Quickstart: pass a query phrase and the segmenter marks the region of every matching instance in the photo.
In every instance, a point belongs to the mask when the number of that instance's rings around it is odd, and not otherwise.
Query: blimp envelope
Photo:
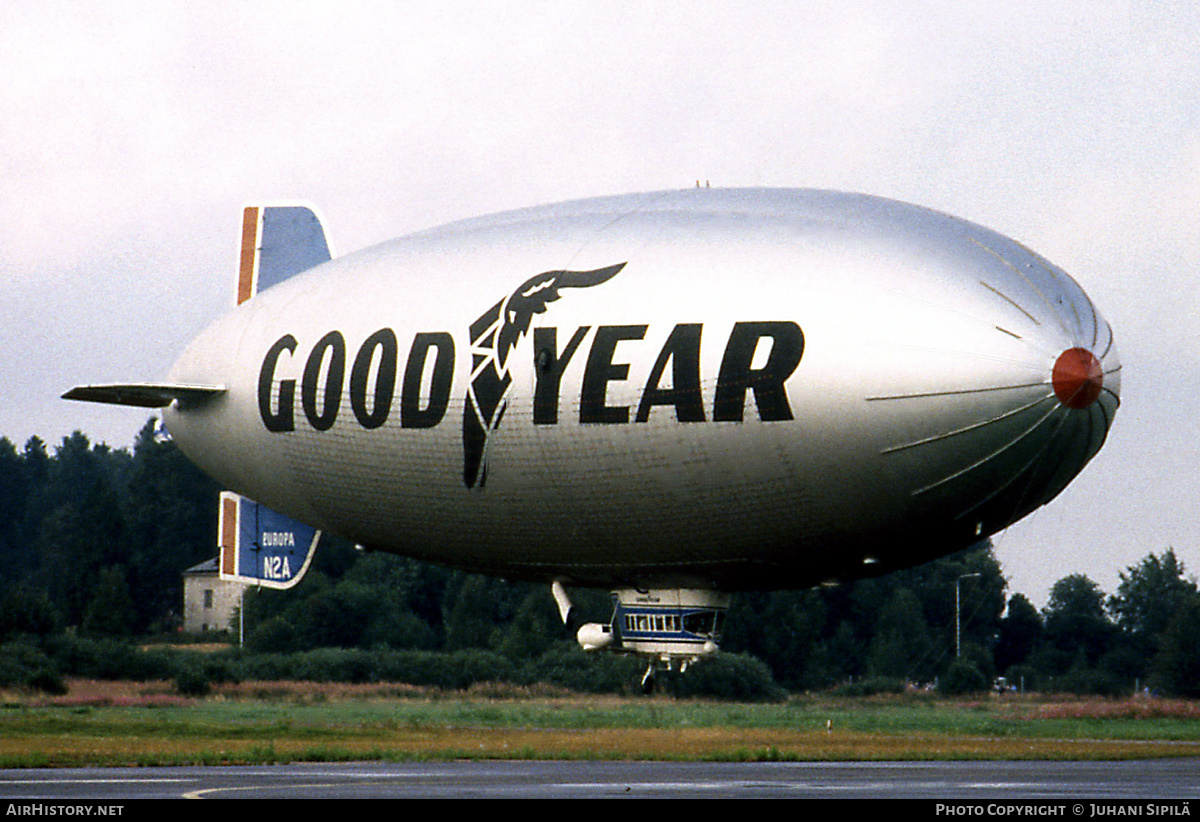
[[[302,579],[310,564],[320,537],[319,530],[270,509],[250,499],[232,492],[223,492],[220,499],[218,537],[220,556],[219,567],[221,579],[243,582],[278,589],[286,589],[295,585]]]

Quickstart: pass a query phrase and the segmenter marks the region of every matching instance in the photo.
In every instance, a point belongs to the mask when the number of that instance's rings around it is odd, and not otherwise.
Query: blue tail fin
[[[296,585],[307,571],[320,538],[320,531],[232,492],[223,492],[220,497],[218,535],[220,577],[224,579],[282,589]],[[264,290],[332,258],[330,246],[319,218],[313,209],[304,205],[246,206],[243,214],[236,300],[239,305]]]
[[[290,588],[300,581],[310,565],[320,537],[320,531],[232,492],[222,492],[220,496],[218,532],[220,578],[280,589]]]
[[[239,305],[263,290],[332,258],[330,246],[320,220],[312,208],[302,205],[280,205],[276,206],[247,206],[243,213],[237,297]]]

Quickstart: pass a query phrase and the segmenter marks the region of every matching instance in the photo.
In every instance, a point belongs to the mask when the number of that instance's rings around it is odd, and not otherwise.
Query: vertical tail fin
[[[280,205],[276,206],[247,206],[243,212],[237,293],[236,298],[239,305],[263,290],[332,258],[332,252],[320,219],[311,207],[303,205]]]
[[[320,536],[320,531],[231,492],[223,492],[220,497],[218,536],[220,578],[276,588],[289,588],[297,584],[307,571]],[[245,206],[243,213],[236,299],[238,306],[265,289],[333,258],[330,246],[320,220],[313,209],[304,205]]]
[[[232,492],[222,492],[220,496],[218,536],[220,578],[280,589],[287,589],[297,584],[307,571],[320,538],[320,531]]]

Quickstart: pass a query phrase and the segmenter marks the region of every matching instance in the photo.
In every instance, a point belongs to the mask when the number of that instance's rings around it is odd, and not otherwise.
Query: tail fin
[[[280,589],[287,589],[297,584],[305,574],[311,562],[321,535],[320,531],[232,492],[221,492],[219,505],[218,536],[220,578]]]
[[[237,293],[236,298],[239,305],[263,290],[333,258],[331,249],[319,217],[311,207],[303,205],[278,205],[274,206],[247,206],[243,212]]]
[[[284,589],[296,585],[307,571],[320,538],[320,531],[232,492],[222,492],[219,505],[220,578]],[[236,300],[239,305],[265,289],[333,258],[331,249],[319,217],[310,206],[298,205],[245,206],[243,214]]]

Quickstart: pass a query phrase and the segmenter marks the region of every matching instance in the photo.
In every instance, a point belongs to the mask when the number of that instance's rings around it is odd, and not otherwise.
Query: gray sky
[[[1062,496],[995,540],[1012,587],[1042,605],[1053,581],[1079,571],[1114,593],[1119,570],[1173,546],[1192,573],[1200,571],[1200,500],[1195,481],[1200,429],[1188,382],[1200,369],[1200,4],[1160,0],[1025,2],[566,2],[60,2],[8,0],[0,7],[0,431],[19,446],[35,433],[53,447],[75,428],[115,447],[129,446],[148,414],[58,400],[75,383],[159,379],[193,335],[231,305],[240,206],[259,199],[304,199],[320,207],[337,254],[454,219],[557,200],[695,185],[835,188],[895,197],[973,220],[1020,240],[1073,274],[1112,324],[1123,361],[1122,406],[1105,449]]]

